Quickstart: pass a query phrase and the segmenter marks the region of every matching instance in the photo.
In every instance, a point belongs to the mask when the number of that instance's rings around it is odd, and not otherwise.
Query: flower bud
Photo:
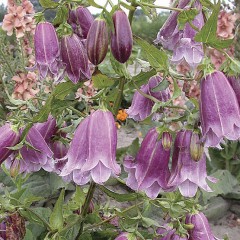
[[[80,6],[75,10],[71,10],[69,14],[69,17],[68,21],[72,27],[75,33],[82,39],[86,39],[87,37],[88,32],[94,20],[94,19],[90,12],[87,8]]]
[[[203,145],[200,141],[199,135],[196,133],[192,133],[190,145],[190,154],[192,159],[197,162],[202,158],[203,150],[204,150]]]
[[[111,50],[113,55],[115,59],[121,63],[125,63],[129,58],[131,54],[132,50],[133,42],[131,27],[127,16],[125,12],[121,10],[117,10],[113,15],[112,20],[113,18],[114,27],[115,31],[111,33]]]
[[[91,75],[87,57],[87,54],[85,49],[81,41],[76,34],[72,34],[74,35],[68,35],[63,37],[61,41],[61,54],[63,63],[66,65],[66,71],[69,78],[72,82],[76,84],[79,80],[88,79],[90,79]]]
[[[86,45],[88,58],[89,58],[90,62],[96,65],[100,64],[104,59],[107,53],[108,49],[108,31],[106,23],[106,21],[102,19],[96,19],[92,24],[89,30],[87,37]]]
[[[171,148],[172,142],[172,137],[170,133],[168,132],[163,132],[162,135],[162,143],[163,147],[165,150],[169,150]]]
[[[15,159],[15,161],[14,159],[10,167],[10,175],[13,179],[14,178],[19,174],[20,166],[19,159]]]

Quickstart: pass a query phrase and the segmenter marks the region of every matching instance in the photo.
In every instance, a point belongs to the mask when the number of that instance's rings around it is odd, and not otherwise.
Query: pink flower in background
[[[232,12],[221,11],[218,17],[217,30],[217,35],[222,38],[226,39],[231,38],[233,38],[233,31],[235,26],[234,26],[237,19],[237,15],[232,13]]]
[[[35,28],[34,20],[32,15],[34,12],[33,6],[31,2],[27,0],[22,0],[22,4],[21,5],[17,5],[14,1],[8,1],[8,13],[4,16],[2,28],[3,30],[7,31],[7,35],[11,36],[15,30],[17,39],[18,38],[22,38],[23,37],[25,32],[33,32]]]
[[[27,73],[20,73],[12,78],[13,81],[15,81],[15,85],[14,90],[12,96],[16,99],[25,100],[25,101],[30,99],[34,97],[39,91],[39,90],[37,87],[37,76],[34,72],[31,72]]]

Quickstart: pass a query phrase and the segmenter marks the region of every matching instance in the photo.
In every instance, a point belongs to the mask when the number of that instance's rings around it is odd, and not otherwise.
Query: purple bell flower
[[[190,236],[189,240],[214,240],[216,239],[213,234],[210,227],[209,223],[205,215],[201,212],[200,212],[196,214],[188,214],[186,217],[186,224],[193,224],[194,226],[195,227],[191,230],[189,230],[189,234]]]
[[[203,48],[201,43],[198,43],[192,40],[190,39],[192,38],[183,38],[179,40],[176,47],[173,52],[173,56],[171,60],[174,64],[180,64],[181,62],[186,61],[192,69],[198,66],[202,60],[204,56]]]
[[[0,164],[10,156],[13,152],[13,150],[8,149],[8,147],[12,147],[16,145],[19,141],[20,137],[19,134],[12,130],[11,125],[10,123],[7,123],[1,127],[0,128],[0,134],[1,132],[0,141]]]
[[[208,192],[212,192],[211,188],[207,185],[206,179],[210,180],[210,181],[214,182],[217,180],[208,176],[207,177],[206,166],[206,157],[203,153],[201,158],[198,162],[194,161],[191,157],[190,150],[191,138],[193,133],[189,130],[183,130],[178,132],[175,140],[173,153],[172,162],[171,176],[168,182],[168,185],[174,187],[178,187],[182,195],[186,197],[192,197],[196,194],[198,187],[203,189]]]
[[[116,175],[120,174],[121,170],[120,166],[117,164],[116,159],[117,135],[117,131],[112,113],[108,111],[101,110],[97,110],[89,116],[82,121],[75,132],[74,137],[71,143],[66,159],[68,160],[61,173],[61,176],[67,176],[72,173],[72,178],[75,183],[79,185],[86,184],[91,178],[95,183],[101,184],[107,181],[111,175],[111,174]]]
[[[86,39],[87,37],[88,32],[94,20],[94,18],[88,9],[84,7],[80,6],[75,10],[71,10],[69,13],[69,17],[68,21],[70,25],[71,25],[73,29],[75,34],[76,34],[82,39]]]
[[[238,77],[239,78],[233,77],[228,77],[228,80],[232,87],[236,95],[238,101],[239,107],[240,105],[240,78]]]
[[[130,156],[125,157],[124,162],[124,167],[126,172],[128,172],[128,177],[126,182],[127,186],[128,186],[134,190],[141,190],[146,192],[147,196],[153,199],[156,198],[161,190],[169,190],[169,187],[167,186],[168,180],[170,176],[170,172],[168,166],[170,155],[170,149],[165,150],[162,144],[162,139],[158,140],[159,135],[156,128],[152,128],[147,134],[144,139],[142,143],[139,151],[135,159]]]
[[[37,25],[35,32],[34,39],[35,51],[36,65],[40,73],[40,78],[44,78],[47,76],[48,72],[53,75],[57,75],[59,70],[60,65],[59,60],[60,53],[59,44],[57,36],[55,29],[51,23],[46,22],[42,22]]]
[[[240,111],[238,101],[235,93],[228,80],[224,74],[220,71],[216,71],[207,75],[201,82],[200,110],[201,118],[201,124],[203,136],[202,140],[205,141],[205,147],[216,147],[221,148],[220,145],[224,138],[231,140],[238,140],[240,137]]]
[[[148,117],[151,113],[152,107],[154,106],[154,102],[140,94],[137,90],[134,94],[131,106],[130,107],[127,111],[129,118],[133,118],[136,121],[141,121]],[[146,94],[150,95],[154,97],[160,101],[167,102],[170,98],[170,91],[168,87],[166,90],[155,92],[152,91],[153,88],[157,87],[162,80],[162,78],[158,75],[157,75],[150,78],[147,84],[141,86],[140,90]]]
[[[133,240],[137,240],[137,238],[133,236],[134,235],[127,232],[124,232],[122,233],[114,239],[117,240],[131,240],[129,239]]]
[[[174,11],[170,14],[170,15],[167,20],[162,27],[157,35],[157,37],[154,42],[156,44],[162,43],[163,47],[169,50],[173,50],[178,41],[180,40],[181,36],[181,35],[178,29],[177,20],[179,13],[180,12]],[[180,0],[178,5],[177,7],[182,9],[188,5],[190,1],[191,0]]]
[[[157,232],[157,234],[164,236],[160,238],[155,238],[155,240],[185,240],[189,239],[186,237],[182,237],[178,234],[176,233],[176,229],[171,229],[173,228],[166,224],[165,223],[164,227],[158,228],[156,232]]]
[[[4,221],[3,220],[0,224],[0,240],[7,240],[6,231],[6,222]]]
[[[61,41],[61,55],[63,63],[65,66],[65,68],[67,75],[72,82],[76,84],[77,82],[81,80],[90,79],[91,77],[90,69],[86,50],[83,44],[76,34],[72,34],[74,35],[68,35],[63,37]]]

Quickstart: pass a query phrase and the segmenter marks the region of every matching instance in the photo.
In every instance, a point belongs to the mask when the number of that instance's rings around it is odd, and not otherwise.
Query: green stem
[[[117,96],[113,109],[114,114],[117,115],[119,108],[121,104],[123,92],[125,83],[125,79],[123,78],[122,77],[119,81],[118,92]]]
[[[84,219],[87,214],[91,200],[92,200],[94,192],[96,187],[96,183],[92,181],[90,184],[90,187],[89,187],[87,195],[83,206],[82,209],[81,215],[83,219]],[[80,239],[79,238],[81,235],[83,231],[84,220],[82,221],[81,221],[80,225],[80,229],[78,235],[76,239]]]
[[[139,4],[139,6],[144,5],[142,6],[147,6],[151,8],[158,8],[168,10],[182,12],[183,10],[184,9],[170,7],[157,5],[147,3],[141,2],[141,4]]]
[[[129,18],[130,25],[132,25],[132,24],[134,13],[136,9],[137,5],[135,1],[136,0],[132,0],[131,5],[133,8],[133,9],[129,11],[128,20]]]
[[[86,118],[85,117],[87,116],[81,112],[73,107],[71,106],[69,106],[68,109],[69,109],[76,113],[78,116]]]
[[[114,215],[103,221],[99,223],[93,225],[86,228],[85,230],[89,230],[102,225],[103,224],[110,221],[111,220],[117,217],[119,215],[114,214],[116,215]],[[120,213],[122,214],[129,211],[130,210],[143,204],[145,202],[143,201],[140,202],[134,205],[127,208]]]

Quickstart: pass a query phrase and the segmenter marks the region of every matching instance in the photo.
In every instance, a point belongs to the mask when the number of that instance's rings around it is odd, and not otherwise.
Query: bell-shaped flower
[[[137,240],[137,239],[132,233],[124,232],[122,233],[114,239],[117,240],[131,240],[129,239],[133,240]]]
[[[3,220],[0,224],[0,240],[7,240],[6,231],[6,222],[4,221]]]
[[[148,197],[153,198],[153,199],[157,197],[161,190],[170,190],[167,186],[168,180],[170,176],[170,172],[168,166],[170,155],[170,149],[165,150],[162,144],[162,140],[157,138],[159,138],[159,134],[156,129],[157,128],[152,128],[147,134],[144,139],[138,152],[135,159],[130,156],[125,157],[124,162],[124,167],[126,172],[128,172],[128,177],[126,183],[128,186],[134,190],[141,191],[145,191]]]
[[[176,47],[173,52],[173,56],[171,60],[174,64],[179,64],[185,61],[189,64],[190,67],[194,68],[198,65],[199,65],[202,60],[204,56],[203,48],[201,43],[198,43],[194,41],[190,38],[183,38],[179,40]]]
[[[179,13],[180,12],[174,11],[173,11],[168,18],[158,33],[157,36],[156,40],[153,42],[156,44],[160,43],[164,46],[163,47],[169,50],[173,50],[177,43],[180,39],[181,37],[181,33],[179,32],[177,20]],[[178,5],[177,6],[177,7],[182,9],[188,5],[190,1],[191,0],[180,0]]]
[[[228,80],[224,74],[220,71],[216,71],[212,73],[207,75],[201,82],[200,110],[202,132],[203,136],[202,140],[205,141],[205,147],[216,147],[221,148],[220,144],[225,138],[229,140],[238,140],[240,137],[240,111],[238,101],[235,93]]]
[[[69,12],[69,17],[68,21],[70,25],[71,25],[73,29],[75,34],[76,34],[82,39],[86,39],[87,37],[88,32],[94,20],[94,18],[88,9],[82,6],[79,6],[78,8]]]
[[[10,156],[13,152],[13,150],[11,150],[7,147],[12,147],[16,145],[19,141],[20,137],[18,133],[13,130],[12,131],[11,124],[9,123],[7,123],[1,127],[0,128],[0,134],[1,132],[0,139],[0,164]]]
[[[129,118],[133,118],[136,121],[141,121],[148,117],[151,113],[152,107],[154,106],[154,102],[150,99],[147,98],[137,91],[134,94],[131,106],[130,107],[127,111]],[[155,92],[154,93],[153,88],[157,87],[162,81],[162,78],[158,75],[157,75],[150,78],[147,84],[141,86],[140,90],[146,94],[147,94],[154,97],[160,101],[167,102],[170,98],[170,92],[168,87],[167,89],[160,91]]]
[[[238,77],[228,77],[228,80],[232,87],[236,95],[239,105],[240,107],[240,78]]]
[[[192,134],[192,130],[183,130],[178,132],[174,144],[174,149],[173,153],[172,162],[171,176],[168,182],[168,185],[174,187],[178,187],[182,195],[186,197],[194,197],[199,187],[203,189],[208,192],[212,191],[205,180],[207,179],[213,182],[216,180],[208,176],[206,170],[206,157],[203,153],[201,158],[198,162],[194,161],[191,157],[190,151],[190,147]]]
[[[90,69],[86,50],[83,44],[76,34],[71,34],[73,35],[68,35],[63,37],[61,41],[61,55],[62,61],[65,66],[65,70],[67,74],[67,75],[72,82],[76,84],[79,80],[80,81],[92,78],[91,77]]]
[[[186,217],[186,224],[193,224],[194,226],[194,228],[190,230],[189,231],[189,240],[214,240],[216,239],[213,234],[208,221],[206,217],[202,212],[198,212],[197,214],[188,214]]]
[[[40,73],[40,77],[43,78],[47,77],[48,72],[52,75],[58,75],[60,63],[59,65],[59,59],[60,53],[59,44],[57,36],[55,29],[51,23],[45,22],[41,22],[43,23],[39,23],[36,27],[34,38],[35,53],[36,65]]]
[[[120,166],[117,164],[116,159],[117,135],[117,131],[112,113],[108,111],[102,110],[97,110],[89,116],[82,121],[78,127],[75,133],[68,152],[66,156],[67,162],[63,169],[62,168],[61,176],[66,176],[72,174],[72,178],[75,183],[81,185],[86,184],[91,178],[95,183],[101,184],[107,181],[111,175],[111,174],[116,175],[120,174],[121,170]]]
[[[177,230],[173,228],[166,224],[164,224],[164,226],[157,229],[156,233],[162,236],[162,237],[158,238],[160,237],[153,239],[156,240],[186,240],[188,239],[187,236],[185,236],[181,237],[176,231]]]

